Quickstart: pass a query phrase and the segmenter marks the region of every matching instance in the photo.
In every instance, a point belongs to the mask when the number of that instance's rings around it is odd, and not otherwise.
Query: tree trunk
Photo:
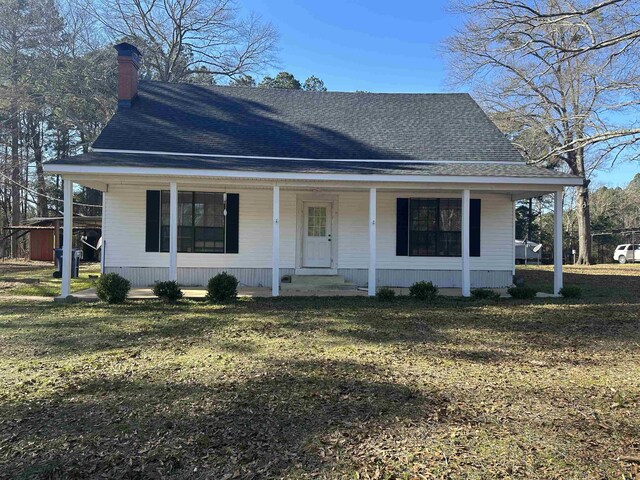
[[[19,225],[21,222],[21,190],[19,186],[21,183],[21,171],[19,157],[19,124],[17,100],[15,97],[16,93],[14,89],[10,110],[11,151],[11,225]],[[11,253],[14,258],[19,256],[18,247],[20,246],[16,235],[11,236]]]
[[[34,124],[36,127],[34,130],[32,144],[34,152],[34,159],[36,171],[37,185],[37,190],[38,196],[37,201],[38,217],[48,217],[48,204],[46,196],[46,183],[43,168],[43,151],[42,138],[43,122],[38,118]]]
[[[591,234],[590,217],[589,194],[588,184],[578,187],[576,193],[577,193],[576,212],[578,227],[578,247],[579,255],[576,263],[582,265],[591,265]]]

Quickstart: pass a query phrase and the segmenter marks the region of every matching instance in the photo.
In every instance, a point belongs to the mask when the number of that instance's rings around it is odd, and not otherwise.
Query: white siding
[[[104,233],[107,246],[105,264],[110,271],[124,267],[169,267],[169,253],[145,252],[146,189],[161,189],[167,186],[158,185],[146,187],[110,185],[109,190],[105,195],[105,208]],[[272,207],[272,193],[270,189],[226,188],[230,192],[240,193],[239,254],[178,254],[178,268],[214,268],[271,269]],[[481,198],[481,257],[471,257],[471,270],[476,271],[507,271],[512,269],[512,203],[507,195],[491,194],[475,195],[471,198]],[[456,196],[452,194],[411,194],[378,190],[377,215],[377,269],[382,270],[418,270],[459,271],[462,265],[459,258],[437,257],[396,257],[395,252],[396,197],[419,197]],[[368,191],[343,192],[333,192],[337,197],[338,226],[337,239],[338,259],[336,267],[340,269],[366,269],[368,265]],[[281,189],[280,236],[280,268],[291,269],[296,267],[297,217],[297,204],[300,192]],[[224,189],[211,189],[218,192]]]
[[[111,186],[105,197],[107,209],[106,228],[107,254],[106,263],[107,267],[163,267],[169,265],[169,253],[145,252],[146,190],[167,188],[162,186],[139,187],[129,186]],[[229,192],[240,193],[239,234],[239,254],[218,254],[178,253],[178,267],[224,267],[247,268],[271,268],[272,210],[272,190],[256,189],[252,190],[228,189]]]
[[[296,215],[296,193],[291,191],[281,189],[280,194],[280,268],[295,268],[296,258],[296,253],[297,229],[296,225],[297,221]],[[269,225],[271,225],[271,215],[269,215]],[[271,262],[271,255],[267,254],[269,258]]]
[[[512,236],[512,204],[510,198],[505,195],[476,195],[472,193],[471,198],[481,198],[481,257],[470,257],[470,270],[510,270],[512,266],[511,254],[513,241]],[[443,257],[399,257],[395,256],[396,232],[396,198],[401,197],[420,197],[425,198],[438,196],[452,198],[457,196],[453,194],[406,194],[391,192],[378,192],[377,225],[378,229],[377,238],[377,269],[418,269],[461,270],[461,258]]]
[[[338,268],[368,268],[369,258],[368,206],[369,200],[369,194],[367,190],[362,192],[344,192],[339,194],[338,201],[339,205],[338,230],[339,234],[338,243]]]
[[[378,269],[376,273],[376,286],[401,287],[409,287],[414,283],[420,281],[430,281],[441,288],[461,287],[462,280],[460,271],[453,270],[415,269]],[[471,270],[471,288],[501,288],[510,286],[512,282],[512,270]],[[339,269],[339,274],[352,283],[363,286],[367,284],[368,278],[368,269]]]
[[[471,270],[509,270],[513,267],[509,252],[512,248],[512,203],[507,195],[476,194],[471,197],[481,199],[481,257],[471,257]],[[456,197],[452,194],[410,194],[379,190],[377,196],[377,269],[408,269],[461,270],[461,259],[448,257],[399,257],[395,256],[396,242],[396,198],[401,197]],[[344,192],[339,194],[339,255],[338,268],[368,268],[368,192]]]

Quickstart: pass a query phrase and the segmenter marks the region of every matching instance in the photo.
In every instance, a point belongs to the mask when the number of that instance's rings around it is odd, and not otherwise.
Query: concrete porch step
[[[291,284],[304,285],[342,285],[346,283],[345,278],[341,275],[291,275]]]
[[[355,284],[351,284],[347,283],[340,285],[333,284],[327,285],[305,285],[286,283],[281,283],[281,290],[284,291],[312,292],[323,291],[340,291],[357,290],[358,288]]]
[[[281,283],[281,289],[291,291],[337,290],[353,290],[357,289],[357,285],[345,281],[344,277],[340,275],[291,275],[291,283]]]

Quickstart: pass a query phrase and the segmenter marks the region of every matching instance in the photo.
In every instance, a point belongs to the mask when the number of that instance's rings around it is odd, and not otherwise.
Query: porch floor
[[[347,297],[356,296],[367,296],[367,290],[349,290],[322,289],[318,290],[282,290],[280,295],[284,297],[311,296],[328,297],[341,296]],[[271,297],[271,288],[265,287],[238,287],[238,293],[239,297],[251,298],[256,297]],[[133,299],[148,299],[155,298],[151,287],[135,287],[130,290],[128,298]],[[206,297],[206,289],[203,287],[183,287],[182,290],[185,298],[196,299],[200,299]],[[80,300],[91,301],[97,300],[95,288],[92,288],[73,293],[73,297]],[[441,288],[438,293],[445,296],[461,296],[462,293],[460,288]],[[409,289],[407,288],[393,288],[397,295],[409,295]]]

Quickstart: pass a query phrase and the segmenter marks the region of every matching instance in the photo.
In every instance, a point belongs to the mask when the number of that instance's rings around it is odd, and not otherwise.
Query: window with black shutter
[[[462,203],[460,198],[397,198],[396,235],[396,256],[425,256],[460,257],[462,248],[462,236],[461,232],[462,216]],[[470,203],[470,256],[480,256],[480,200],[472,199]]]
[[[179,191],[178,196],[178,252],[185,253],[238,253],[238,222],[239,209],[238,194],[227,194],[215,192],[201,192]],[[170,239],[170,191],[147,191],[147,251],[169,252]],[[155,231],[156,241],[150,240]],[[150,216],[158,219],[150,222]]]

